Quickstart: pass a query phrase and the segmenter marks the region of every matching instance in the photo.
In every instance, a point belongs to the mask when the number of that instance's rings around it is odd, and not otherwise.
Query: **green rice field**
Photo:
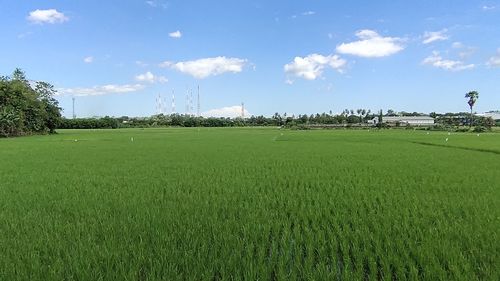
[[[500,280],[500,133],[485,134],[434,132],[415,130],[323,130],[293,131],[270,128],[165,128],[160,129],[68,130],[55,135],[0,139],[0,280],[338,280]]]

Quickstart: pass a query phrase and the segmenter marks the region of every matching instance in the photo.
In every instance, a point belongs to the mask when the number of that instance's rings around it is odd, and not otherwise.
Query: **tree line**
[[[46,82],[40,81],[32,82],[28,80],[24,72],[20,69],[15,69],[11,76],[0,76],[0,137],[6,137],[37,134],[55,133],[55,129],[58,128],[61,118],[61,109],[58,105],[58,101],[53,97],[56,93],[54,86]]]
[[[184,127],[229,127],[262,126],[283,126],[290,127],[307,124],[355,124],[364,123],[375,116],[371,114],[366,113],[370,111],[365,110],[363,114],[350,114],[349,109],[340,114],[336,115],[326,113],[310,115],[297,115],[287,116],[286,112],[283,116],[276,112],[272,117],[260,116],[252,116],[247,118],[201,117],[186,114],[154,115],[150,117],[132,117],[124,116],[120,117],[86,118],[69,119],[63,118],[59,127],[65,129],[78,129],[115,128],[171,126]]]
[[[309,126],[320,125],[326,125],[347,127],[364,126],[373,126],[367,121],[377,118],[392,116],[430,116],[434,118],[438,128],[439,126],[448,128],[453,127],[459,127],[468,124],[469,117],[467,113],[452,113],[438,114],[436,113],[426,114],[415,112],[411,113],[407,112],[397,112],[390,109],[385,113],[379,112],[375,114],[368,110],[346,110],[339,114],[325,113],[308,115],[304,114],[288,116],[286,113],[282,114],[276,113],[272,117],[260,116],[253,116],[246,118],[233,118],[197,117],[192,115],[176,114],[165,115],[161,114],[148,117],[131,117],[125,116],[119,117],[85,118],[69,119],[63,118],[60,124],[59,128],[64,129],[88,129],[111,128],[134,128],[163,127],[173,126],[176,127],[240,127],[263,126],[281,126],[289,128],[305,128]],[[479,117],[474,119],[474,125],[489,127],[495,126],[495,121],[490,118]]]
[[[55,133],[55,129],[86,129],[146,127],[162,127],[166,126],[189,127],[234,127],[257,126],[280,126],[290,128],[307,128],[314,125],[343,126],[369,126],[368,121],[376,118],[381,119],[385,116],[426,116],[427,114],[415,112],[400,112],[390,109],[385,113],[381,111],[374,113],[366,109],[346,109],[338,114],[330,113],[289,115],[276,113],[270,117],[262,116],[252,116],[248,118],[231,118],[199,117],[186,114],[154,115],[150,117],[124,117],[82,118],[70,119],[61,117],[61,110],[55,97],[56,91],[53,85],[42,81],[29,81],[22,70],[16,69],[11,76],[0,76],[0,137],[6,137],[35,134]],[[472,118],[472,114],[472,108],[478,96],[477,92],[471,92],[466,95],[471,110],[471,114],[465,113],[448,113],[444,114],[430,113],[438,125],[446,128],[463,126],[467,124],[478,126],[491,127],[497,125],[491,118]],[[378,125],[383,125],[380,121]]]

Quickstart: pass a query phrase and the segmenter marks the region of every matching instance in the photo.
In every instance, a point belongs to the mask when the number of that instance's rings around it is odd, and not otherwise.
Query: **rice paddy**
[[[0,139],[0,280],[500,280],[500,134],[468,134],[403,130],[342,130],[294,131],[265,128],[196,128],[192,129],[166,128],[162,129],[78,130],[60,131],[58,135]]]

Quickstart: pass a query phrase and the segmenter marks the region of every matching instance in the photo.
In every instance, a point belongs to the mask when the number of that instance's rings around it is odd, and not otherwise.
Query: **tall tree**
[[[53,86],[44,82],[37,82],[34,89],[22,69],[16,69],[13,73],[11,77],[0,77],[0,137],[5,137],[32,134],[54,133],[61,116],[57,101],[53,97],[55,91]]]
[[[58,101],[54,97],[57,92],[54,87],[54,86],[49,83],[41,81],[37,81],[35,86],[35,90],[38,95],[39,99],[43,102],[45,108],[46,114],[46,118],[45,122],[48,129],[50,133],[55,133],[55,130],[59,123],[61,119],[61,112],[60,114],[61,108],[57,105],[59,105]]]
[[[468,104],[470,108],[470,127],[472,127],[473,123],[473,108],[479,96],[479,93],[476,91],[469,91],[465,96],[468,100]]]

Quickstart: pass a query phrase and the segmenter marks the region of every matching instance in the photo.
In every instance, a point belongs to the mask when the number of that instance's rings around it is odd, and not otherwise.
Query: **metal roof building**
[[[500,120],[500,112],[485,112],[487,113],[477,114],[476,115],[476,116],[487,117],[485,118],[490,117],[495,120]]]
[[[393,116],[387,117],[389,116],[384,116],[382,117],[382,121],[383,123],[394,124],[399,123],[403,125],[434,125],[434,118],[433,118],[429,116]],[[375,124],[378,124],[378,117],[374,117],[369,123]]]

